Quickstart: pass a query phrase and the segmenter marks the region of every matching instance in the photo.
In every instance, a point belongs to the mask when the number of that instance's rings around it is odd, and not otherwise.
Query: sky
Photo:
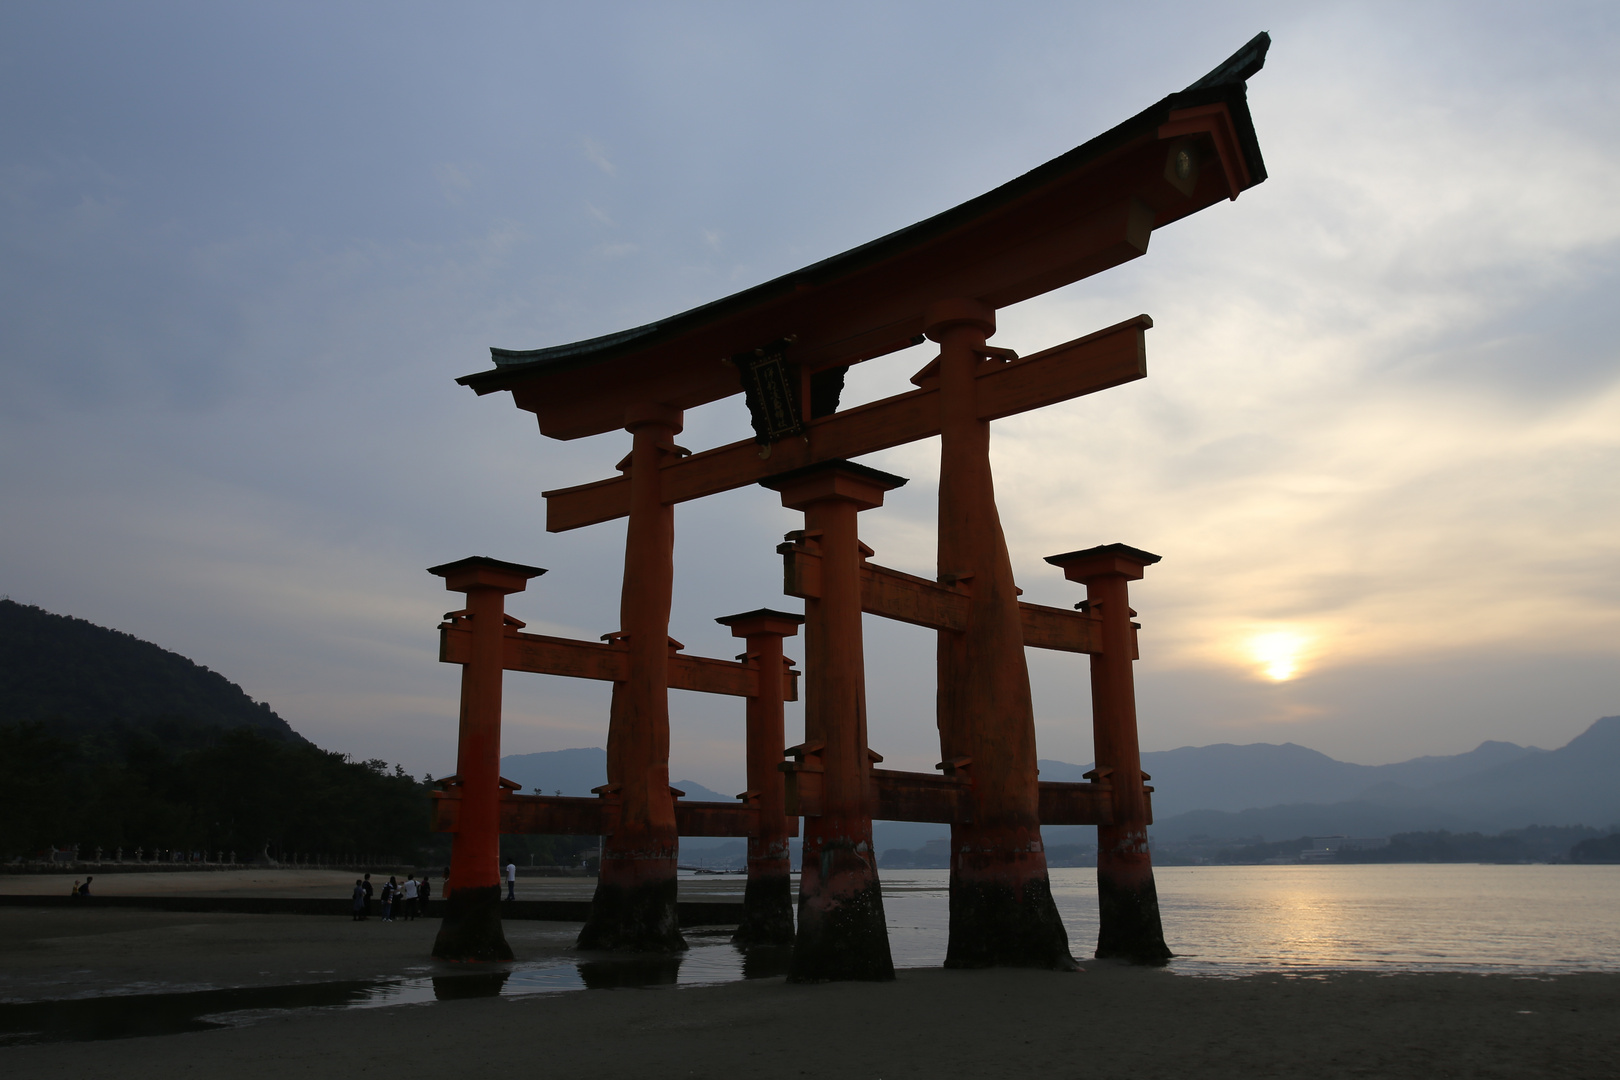
[[[1620,340],[1612,326],[1620,286],[1620,9],[1608,4],[1334,3],[61,4],[13,1],[0,14],[0,594],[136,634],[225,674],[322,746],[440,776],[453,768],[459,669],[437,663],[435,625],[460,600],[423,568],[477,553],[549,568],[508,609],[535,631],[593,639],[617,627],[623,522],[549,535],[540,491],[611,476],[629,435],[551,441],[503,394],[479,399],[453,379],[489,367],[487,348],[547,347],[643,324],[788,272],[954,206],[1078,145],[1207,72],[1262,29],[1275,43],[1248,93],[1270,180],[1155,234],[1146,257],[1000,312],[995,344],[1028,353],[1148,312],[1148,379],[994,425],[993,456],[1002,521],[1025,599],[1063,606],[1081,597],[1042,556],[1118,541],[1163,555],[1131,593],[1143,625],[1137,676],[1142,747],[1293,741],[1362,764],[1465,751],[1489,738],[1554,748],[1620,707]],[[715,617],[767,605],[788,608],[773,547],[798,516],[750,488],[678,507],[673,635],[698,655],[739,651]],[[871,739],[890,767],[928,770],[937,759],[931,634],[868,617],[866,639]],[[604,745],[608,687],[517,673],[507,676],[505,753]],[[937,441],[864,458],[912,481],[861,522],[878,563],[932,574]],[[672,691],[672,773],[729,792],[743,779],[742,703]],[[1091,760],[1085,659],[1030,652],[1041,757]],[[924,346],[852,369],[846,405],[898,393],[933,355]],[[700,450],[749,436],[740,396],[689,411],[681,444]]]

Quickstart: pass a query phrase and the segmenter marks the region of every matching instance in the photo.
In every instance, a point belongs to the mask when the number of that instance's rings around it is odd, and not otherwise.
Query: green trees
[[[357,762],[301,741],[270,737],[248,728],[227,729],[185,725],[185,738],[167,741],[146,727],[118,727],[75,738],[54,734],[43,722],[0,725],[0,858],[32,857],[66,845],[132,853],[135,848],[234,852],[245,862],[267,848],[272,857],[374,855],[413,861],[441,862],[448,849],[447,838],[429,832],[429,786],[379,760]]]

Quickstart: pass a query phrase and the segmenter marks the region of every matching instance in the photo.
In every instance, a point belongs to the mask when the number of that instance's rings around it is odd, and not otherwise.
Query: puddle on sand
[[[0,1046],[39,1042],[98,1040],[181,1033],[228,1026],[228,1021],[214,1019],[217,1014],[274,1012],[287,1009],[350,1006],[377,984],[372,982],[350,981],[276,987],[223,989],[166,994],[118,995],[94,998],[0,1004]]]
[[[528,965],[520,963],[466,973],[155,994],[127,994],[49,1001],[0,1003],[0,1046],[63,1041],[87,1041],[175,1034],[246,1025],[293,1010],[370,1008],[484,997],[515,996],[583,990],[708,984],[785,976],[792,949],[756,949],[746,952],[730,944],[725,933],[687,933],[692,947],[687,953],[670,956],[597,954],[553,959]]]

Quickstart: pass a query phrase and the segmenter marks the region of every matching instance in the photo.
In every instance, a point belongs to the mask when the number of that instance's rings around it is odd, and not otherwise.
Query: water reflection
[[[1180,974],[1229,977],[1268,970],[1303,975],[1339,969],[1541,972],[1620,969],[1620,867],[1464,866],[1321,866],[1160,868],[1156,875],[1167,938],[1178,955],[1169,966]],[[34,1042],[97,1040],[180,1033],[246,1024],[290,1009],[368,1008],[480,997],[528,995],[592,989],[686,986],[784,977],[791,962],[792,947],[743,949],[730,943],[728,929],[689,930],[690,951],[677,955],[559,954],[478,971],[417,968],[413,975],[371,980],[0,1004],[0,1046]],[[901,969],[941,965],[948,932],[948,876],[942,871],[886,871],[884,901],[894,962]],[[1088,960],[1097,932],[1095,870],[1055,869],[1051,884],[1077,959]]]
[[[684,956],[680,954],[664,955],[659,954],[581,960],[576,967],[586,989],[612,989],[677,984]]]
[[[348,981],[291,986],[214,990],[167,994],[119,995],[92,998],[0,1004],[0,1046],[63,1041],[92,1041],[184,1033],[233,1026],[288,1009],[360,1005],[378,984],[368,981]]]
[[[785,977],[790,969],[793,951],[792,946],[755,946],[747,949],[739,945],[734,947],[741,955],[741,975],[744,980]]]
[[[508,969],[474,974],[431,977],[435,1000],[453,1000],[499,996],[512,973]]]

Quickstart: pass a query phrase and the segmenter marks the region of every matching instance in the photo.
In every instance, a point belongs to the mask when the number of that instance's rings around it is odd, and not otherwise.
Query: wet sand
[[[257,1077],[425,1074],[482,1069],[574,1077],[820,1075],[859,1077],[1144,1076],[1612,1077],[1620,1071],[1620,974],[1582,974],[1542,977],[1354,973],[1313,977],[1190,978],[1173,972],[1090,962],[1083,973],[904,971],[895,983],[791,986],[778,979],[706,987],[592,991],[275,1015],[252,1026],[147,1038],[0,1048],[0,1072],[17,1077]],[[0,910],[0,969],[12,1000],[103,992],[262,985],[424,973],[434,923],[387,924],[305,917],[206,916],[144,911]],[[577,926],[530,922],[507,930],[524,959],[568,951]]]
[[[196,896],[200,897],[253,896],[282,898],[331,897],[348,899],[359,872],[323,869],[223,869],[219,870],[93,873],[92,894],[99,896]],[[516,893],[519,900],[591,900],[595,887],[595,877],[561,877],[523,876],[520,870]],[[84,873],[74,874],[0,874],[0,895],[69,895],[75,882],[84,880]],[[741,875],[683,876],[678,880],[681,900],[741,900],[747,879]],[[373,885],[378,891],[389,875],[373,873]],[[431,877],[436,892],[442,885],[442,872],[435,871]],[[403,882],[405,875],[394,875]]]

